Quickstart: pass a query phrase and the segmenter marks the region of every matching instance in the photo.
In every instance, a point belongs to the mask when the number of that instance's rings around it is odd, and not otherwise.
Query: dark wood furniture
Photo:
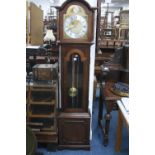
[[[123,81],[127,80],[126,76],[128,76],[129,67],[128,64],[129,54],[128,45],[123,47],[122,46],[122,42],[120,46],[107,46],[101,45],[99,46],[100,50],[101,53],[96,53],[95,62],[95,74],[99,83],[101,75],[102,72],[101,67],[101,65],[105,64],[105,66],[109,68],[110,71],[106,77],[107,80],[110,81],[117,81],[121,79]],[[122,53],[121,51],[122,49]],[[127,82],[128,84],[128,81]]]
[[[51,52],[51,47],[46,49],[43,47],[28,47],[27,50],[27,62],[30,63],[30,67],[28,71],[27,70],[26,95],[26,115],[27,113],[26,119],[27,125],[31,128],[35,135],[37,139],[37,142],[42,143],[47,145],[48,150],[55,150],[57,146],[58,142],[57,120],[57,116],[58,96],[58,67],[57,63],[51,64],[47,64],[52,62],[53,61],[47,62],[45,58],[50,57],[50,59],[54,58],[52,57],[54,52],[52,51]],[[54,47],[56,48],[54,53],[58,54],[57,47],[52,45],[52,50],[54,50]],[[57,54],[56,60],[55,58],[54,62],[58,61],[58,56]],[[50,56],[47,54],[51,53],[51,55]]]
[[[101,19],[101,0],[97,0],[97,17],[96,30],[96,54],[98,51],[98,43],[100,36],[100,27],[101,23],[100,25]]]
[[[33,71],[32,70],[33,66],[37,64],[49,64],[47,63],[53,64],[57,62],[58,62],[59,56],[59,50],[58,45],[57,45],[54,43],[49,46],[50,48],[48,49],[48,45],[47,46],[43,47],[45,46],[38,47],[40,46],[28,46],[26,49],[26,70],[28,74]],[[46,47],[47,47],[46,49],[45,47]]]
[[[111,116],[110,112],[115,109],[117,109],[117,106],[116,101],[120,99],[121,97],[117,95],[116,95],[110,90],[113,84],[113,82],[108,82],[104,85],[106,86],[101,86],[100,90],[102,94],[101,93],[100,98],[99,110],[98,121],[100,127],[101,127],[103,134],[103,144],[106,146],[108,144],[109,129]],[[106,111],[105,118],[105,122],[103,125],[103,106],[105,106]]]
[[[101,0],[98,0],[97,3],[98,7],[97,18],[97,24],[96,43],[97,41],[96,47],[95,68],[95,75],[100,86],[100,89],[99,108],[98,123],[100,126],[103,132],[103,137],[104,145],[108,145],[108,138],[110,119],[111,118],[110,111],[116,107],[115,101],[120,97],[114,96],[111,92],[107,92],[108,86],[109,88],[109,83],[113,82],[117,82],[120,81],[125,83],[129,83],[129,49],[128,45],[127,45],[129,41],[128,38],[129,38],[127,33],[126,32],[123,34],[123,29],[121,30],[122,34],[120,38],[120,31],[119,26],[120,28],[119,20],[120,22],[120,18],[119,14],[115,19],[114,17],[114,22],[112,18],[112,23],[111,27],[107,27],[106,20],[106,16],[103,17],[101,15]],[[103,118],[102,120],[103,109],[105,106],[106,110],[105,123],[103,123]],[[109,36],[105,35],[104,31],[111,31]],[[107,11],[106,15],[109,13],[109,6],[107,6]],[[123,51],[120,55],[119,49],[123,48]],[[128,18],[126,22],[127,24],[128,22]],[[122,37],[126,35],[125,34],[127,34],[126,37]],[[113,98],[108,98],[111,97]]]
[[[80,0],[68,0],[62,4],[62,6],[57,8],[58,10],[58,21],[59,25],[58,30],[58,41],[61,51],[61,108],[60,112],[58,116],[58,124],[59,144],[59,148],[77,148],[90,149],[89,135],[90,137],[90,114],[88,109],[89,83],[89,74],[90,52],[90,48],[93,43],[94,21],[94,10],[97,8],[92,8],[86,1]]]
[[[121,97],[112,93],[110,89],[111,88],[113,83],[120,81],[120,82],[129,83],[129,59],[128,55],[129,53],[129,48],[128,46],[124,46],[124,47],[119,50],[121,51],[116,51],[116,49],[110,49],[110,51],[108,52],[103,52],[102,63],[103,61],[103,68],[106,67],[107,71],[102,70],[102,67],[98,67],[101,69],[98,71],[97,77],[100,84],[100,89],[99,108],[98,123],[101,128],[103,132],[103,142],[105,146],[108,145],[108,140],[109,128],[111,116],[110,112],[114,109],[117,109],[116,102]],[[103,110],[104,106],[106,110],[105,119],[105,123],[103,123],[103,118],[102,120],[103,114]],[[111,63],[106,63],[109,62]],[[104,62],[105,60],[105,64]]]
[[[36,81],[51,81],[51,79],[53,80],[57,80],[58,78],[58,74],[57,76],[58,72],[58,64],[35,64],[37,65],[33,66],[33,77],[35,78],[32,78]]]
[[[28,105],[29,101],[29,83],[30,82],[26,81],[26,122],[28,118],[28,107],[29,103]]]

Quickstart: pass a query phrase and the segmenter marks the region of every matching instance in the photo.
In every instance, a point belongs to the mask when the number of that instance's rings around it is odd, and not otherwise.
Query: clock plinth
[[[90,125],[90,114],[88,113],[60,113],[58,121],[58,125],[59,131],[58,133],[59,137],[59,149],[63,149],[66,148],[70,149],[74,148],[83,149],[90,149],[89,133]]]
[[[90,120],[91,116],[88,109],[89,85],[89,80],[90,48],[92,44],[93,39],[94,19],[94,9],[90,7],[88,3],[82,0],[67,0],[59,9],[59,30],[58,34],[59,44],[61,51],[61,107],[61,111],[58,117],[58,134],[59,148],[77,148],[90,149]]]

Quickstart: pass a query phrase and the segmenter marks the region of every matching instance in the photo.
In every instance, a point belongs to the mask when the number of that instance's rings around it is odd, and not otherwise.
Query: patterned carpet
[[[101,130],[98,126],[97,124],[98,108],[98,100],[97,98],[93,104],[92,128],[93,134],[91,144],[91,149],[90,151],[78,150],[59,150],[55,152],[47,152],[49,151],[45,148],[38,148],[38,151],[43,153],[43,155],[118,155],[129,155],[129,137],[128,130],[124,127],[123,126],[123,131],[122,142],[123,142],[121,147],[121,151],[120,153],[116,153],[114,149],[116,137],[116,133],[117,117],[117,111],[114,111],[110,114],[112,114],[112,118],[110,124],[109,142],[109,145],[105,147],[103,146],[103,142]],[[105,115],[105,112],[104,113]]]

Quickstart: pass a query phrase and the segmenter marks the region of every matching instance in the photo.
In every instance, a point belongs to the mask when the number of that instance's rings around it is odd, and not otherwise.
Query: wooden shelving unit
[[[37,141],[43,143],[57,143],[57,128],[56,121],[57,113],[56,109],[57,101],[57,94],[58,85],[56,79],[54,82],[50,83],[46,82],[43,84],[44,83],[34,82],[30,82],[29,85],[28,100],[27,125],[31,127],[32,131],[34,131],[35,134],[37,138]]]

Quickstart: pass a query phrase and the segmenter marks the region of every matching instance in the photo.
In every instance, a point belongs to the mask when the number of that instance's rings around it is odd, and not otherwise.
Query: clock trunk
[[[62,74],[61,79],[62,99],[62,110],[66,112],[88,112],[88,99],[89,71],[89,48],[87,45],[83,45],[83,46],[77,48],[77,47],[76,43],[75,45],[71,44],[70,46],[66,45],[62,46],[61,65]]]

